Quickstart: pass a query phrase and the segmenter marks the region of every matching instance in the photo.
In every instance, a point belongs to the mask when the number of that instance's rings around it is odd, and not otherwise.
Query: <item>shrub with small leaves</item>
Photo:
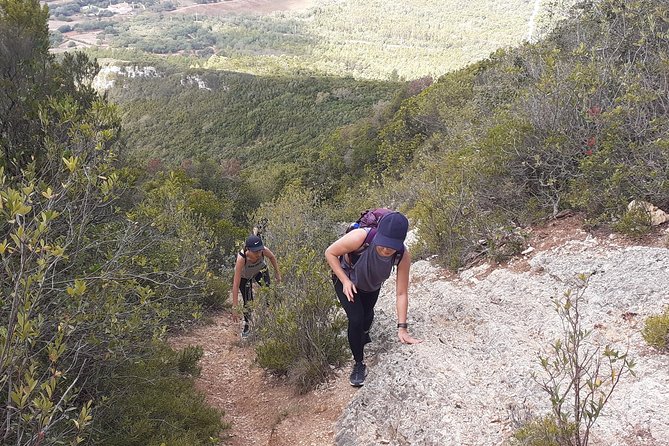
[[[200,376],[201,368],[198,364],[198,361],[203,357],[203,350],[201,346],[188,346],[178,352],[176,361],[179,373],[186,374],[196,377]]]
[[[202,349],[198,347],[188,347],[177,353],[163,344],[157,343],[152,351],[147,353],[144,358],[133,363],[126,363],[117,369],[104,384],[106,393],[112,396],[102,401],[99,406],[100,418],[97,423],[98,429],[93,435],[92,444],[103,444],[109,446],[159,446],[163,444],[173,446],[202,446],[215,444],[221,429],[226,427],[221,424],[222,413],[206,405],[203,395],[195,389],[193,378],[198,370],[197,362],[202,355]]]
[[[646,342],[651,346],[663,352],[669,352],[669,306],[662,314],[648,317],[645,322],[642,334]]]
[[[542,418],[536,419],[528,422],[515,431],[510,440],[510,446],[561,446],[569,444],[569,439],[573,436],[575,429],[575,425],[571,424],[563,427],[559,426],[554,416],[549,415]]]
[[[336,237],[330,228],[335,227],[316,203],[315,197],[309,192],[290,188],[280,199],[261,208],[259,212],[269,220],[263,237],[276,255],[282,272],[283,283],[258,290],[252,310],[258,360],[260,365],[276,373],[285,374],[303,391],[307,391],[325,380],[332,372],[331,365],[340,366],[348,355],[345,334],[345,318],[336,299],[323,253],[328,243]]]
[[[592,428],[622,377],[627,373],[633,374],[634,360],[607,345],[602,353],[600,347],[587,342],[591,332],[582,327],[581,310],[589,279],[589,275],[580,275],[578,279],[580,283],[576,291],[569,290],[561,297],[555,298],[554,304],[563,326],[563,335],[552,344],[550,354],[540,356],[540,361],[545,377],[533,376],[542,389],[549,395],[552,407],[552,417],[558,428],[558,436],[561,445],[578,446],[587,446]]]
[[[621,219],[612,225],[614,230],[632,237],[640,237],[649,233],[652,228],[650,215],[643,207],[636,207],[629,210],[623,215]]]

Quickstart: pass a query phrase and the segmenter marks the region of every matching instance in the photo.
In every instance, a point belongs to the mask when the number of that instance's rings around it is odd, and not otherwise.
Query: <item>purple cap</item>
[[[400,251],[404,249],[404,242],[408,229],[408,219],[402,214],[398,212],[393,212],[382,217],[379,223],[377,232],[374,238],[374,243],[378,246],[386,247]]]

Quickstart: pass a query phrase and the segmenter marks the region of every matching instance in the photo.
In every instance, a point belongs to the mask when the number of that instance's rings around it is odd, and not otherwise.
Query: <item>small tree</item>
[[[578,276],[579,283],[576,291],[567,290],[561,298],[556,298],[554,304],[562,323],[563,335],[552,344],[551,355],[540,356],[541,365],[548,377],[544,378],[534,377],[544,391],[549,394],[553,413],[560,432],[560,444],[572,446],[587,446],[592,427],[623,375],[627,372],[633,375],[634,360],[607,345],[601,354],[601,347],[587,342],[592,331],[582,328],[581,311],[581,304],[585,301],[584,294],[589,282],[589,275],[582,274]]]

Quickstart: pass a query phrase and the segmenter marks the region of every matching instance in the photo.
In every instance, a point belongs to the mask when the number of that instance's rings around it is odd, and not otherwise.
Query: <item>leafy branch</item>
[[[590,276],[583,274],[578,277],[579,283],[576,290],[567,290],[562,297],[554,299],[555,308],[562,322],[562,336],[551,345],[550,354],[538,356],[546,377],[533,376],[544,391],[549,395],[553,412],[559,431],[560,444],[572,446],[587,446],[592,427],[612,395],[622,376],[627,373],[633,374],[634,362],[626,353],[622,354],[607,344],[601,352],[601,346],[596,346],[587,341],[593,331],[583,328],[581,310]]]

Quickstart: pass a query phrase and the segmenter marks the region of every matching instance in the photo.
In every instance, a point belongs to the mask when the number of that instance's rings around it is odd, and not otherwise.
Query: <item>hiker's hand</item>
[[[423,342],[422,340],[414,338],[411,336],[406,328],[401,328],[399,329],[398,330],[398,337],[401,343],[406,344],[415,344]]]
[[[275,275],[275,278],[276,282],[280,284],[282,282],[282,278],[280,274],[276,274],[278,275]]]
[[[345,283],[341,284],[343,285],[343,291],[349,302],[354,302],[354,297],[357,292],[357,290],[355,286],[351,280],[347,279]]]
[[[231,313],[232,319],[232,320],[234,323],[238,323],[240,319],[240,310],[239,305],[234,305],[233,304]]]

